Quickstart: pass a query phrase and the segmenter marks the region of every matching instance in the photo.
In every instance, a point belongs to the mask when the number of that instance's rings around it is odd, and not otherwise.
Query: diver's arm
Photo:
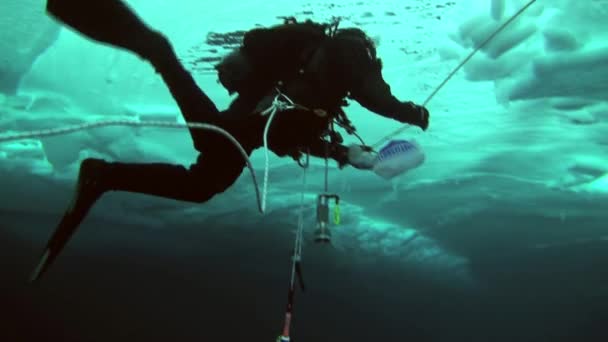
[[[362,75],[355,80],[356,84],[351,85],[350,97],[355,100],[365,108],[382,116],[400,121],[402,117],[409,116],[406,114],[415,114],[404,112],[403,105],[392,93],[390,87],[383,79],[380,70],[368,70],[365,75]]]
[[[417,105],[412,102],[404,102],[400,101],[392,94],[390,86],[385,82],[382,76],[378,61],[378,66],[374,66],[364,75],[359,78],[357,84],[354,84],[350,93],[351,97],[367,109],[382,116],[396,120],[402,123],[406,123],[418,126],[425,130],[428,126],[428,112],[424,107]]]
[[[351,97],[367,109],[382,116],[396,120],[403,123],[407,123],[419,126],[425,129],[428,125],[428,110],[411,102],[402,102],[393,95],[390,87],[383,78],[381,61],[376,58],[375,51],[361,40],[345,37],[334,40],[333,52],[334,64]]]

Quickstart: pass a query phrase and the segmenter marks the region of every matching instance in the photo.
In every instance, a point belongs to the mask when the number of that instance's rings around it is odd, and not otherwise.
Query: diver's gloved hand
[[[370,150],[361,145],[356,145],[352,144],[354,145],[349,145],[347,155],[349,164],[358,169],[368,170],[373,168],[375,164],[376,159],[376,155]]]
[[[406,123],[420,127],[424,132],[428,128],[430,115],[428,110],[424,107],[416,104],[410,101],[406,102],[402,102],[402,109],[396,118],[399,122]]]

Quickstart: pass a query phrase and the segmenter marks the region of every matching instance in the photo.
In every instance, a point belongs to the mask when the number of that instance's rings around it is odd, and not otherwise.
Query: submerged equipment
[[[296,285],[298,283],[302,292],[306,292],[301,267],[304,224],[303,214],[304,212],[304,195],[306,191],[306,171],[309,166],[310,153],[308,151],[304,164],[298,159],[298,164],[303,168],[303,187],[301,193],[300,207],[298,219],[298,224],[291,261],[291,275],[288,290],[287,301],[282,332],[277,338],[275,342],[290,342],[290,332],[294,309],[294,304]],[[314,241],[318,243],[331,243],[331,232],[329,229],[329,200],[335,200],[335,205],[333,215],[333,220],[334,224],[340,224],[340,211],[339,204],[340,198],[337,194],[328,194],[328,174],[329,170],[328,159],[328,155],[326,155],[325,162],[325,182],[324,193],[318,195],[317,200],[317,225],[314,234]]]
[[[329,166],[328,162],[329,158],[329,144],[333,143],[331,132],[334,130],[330,122],[329,129],[329,141],[326,140],[325,150],[326,154],[325,156],[324,181],[324,192],[318,195],[317,200],[316,212],[317,216],[316,225],[314,232],[314,241],[317,243],[331,243],[331,231],[329,225],[329,203],[332,198],[335,202],[334,213],[334,224],[340,224],[340,211],[339,207],[340,197],[336,194],[329,193]]]
[[[309,155],[308,152],[304,163],[299,163],[303,170],[303,187],[301,193],[300,205],[298,219],[298,225],[295,238],[294,247],[291,260],[291,274],[287,296],[287,301],[282,332],[277,338],[276,342],[290,342],[290,331],[293,314],[296,285],[296,281],[298,283],[302,292],[305,292],[305,287],[303,279],[301,267],[303,238],[304,222],[304,206],[305,200],[304,196],[306,191],[306,171],[309,165]]]
[[[303,187],[301,193],[301,200],[296,234],[292,259],[291,276],[288,291],[287,304],[285,314],[282,334],[277,337],[276,342],[290,342],[290,331],[293,315],[295,291],[296,279],[299,284],[302,292],[306,292],[302,274],[301,266],[304,223],[303,217],[304,207],[304,195],[306,191],[306,171],[310,163],[310,154],[308,151],[304,164],[298,159],[298,163],[303,169]],[[340,198],[337,194],[328,194],[329,182],[328,176],[329,172],[329,144],[332,143],[332,128],[330,123],[328,129],[329,142],[326,140],[325,170],[324,179],[324,193],[318,195],[317,200],[317,225],[314,234],[314,241],[317,243],[331,243],[331,232],[329,228],[329,200],[335,200],[335,205],[333,215],[333,220],[334,224],[340,224],[341,221],[339,204]]]
[[[417,167],[423,164],[425,160],[425,155],[418,143],[414,140],[410,141],[404,140],[392,140],[384,147],[379,151],[374,164],[373,171],[382,178],[389,180],[409,170]]]
[[[333,199],[335,201],[334,218],[334,223],[339,225],[340,219],[340,214],[339,205],[340,197],[335,194],[329,194],[326,193],[318,195],[317,200],[317,205],[316,209],[317,213],[317,218],[316,227],[314,233],[314,241],[318,243],[331,243],[331,231],[329,225],[329,201]]]

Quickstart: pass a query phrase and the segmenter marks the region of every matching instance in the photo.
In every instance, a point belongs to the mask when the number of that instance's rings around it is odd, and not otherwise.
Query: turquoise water
[[[185,128],[102,127],[58,136],[0,142],[0,248],[4,257],[0,311],[8,318],[0,326],[0,341],[29,341],[45,337],[65,341],[191,341],[232,339],[273,342],[282,327],[292,247],[302,191],[305,199],[303,265],[308,292],[297,294],[292,336],[294,341],[606,341],[604,324],[608,318],[607,268],[608,120],[608,46],[606,42],[608,1],[537,1],[471,58],[427,104],[432,119],[427,133],[376,116],[353,102],[346,110],[362,137],[371,145],[399,129],[398,139],[416,139],[427,157],[423,165],[389,182],[373,173],[329,165],[328,188],[341,196],[341,225],[332,227],[333,247],[313,243],[316,196],[324,190],[324,161],[313,159],[303,188],[301,169],[291,160],[270,156],[267,213],[258,214],[254,187],[246,171],[232,188],[202,206],[119,192],[104,196],[44,279],[34,287],[25,283],[47,240],[70,201],[80,160],[90,156],[119,161],[190,164],[197,156]],[[222,109],[231,101],[210,67],[238,43],[238,31],[279,23],[286,16],[323,21],[342,16],[341,25],[362,27],[375,40],[384,63],[384,76],[398,98],[422,103],[468,55],[528,1],[289,1],[223,1],[221,6],[199,1],[128,1],[147,23],[165,33],[199,84]],[[11,13],[0,20],[0,136],[106,120],[182,122],[177,106],[153,69],[131,54],[94,43],[57,24],[44,14],[44,2],[36,0],[5,0],[0,5],[1,13]],[[264,152],[258,149],[251,160],[260,181],[264,170]]]

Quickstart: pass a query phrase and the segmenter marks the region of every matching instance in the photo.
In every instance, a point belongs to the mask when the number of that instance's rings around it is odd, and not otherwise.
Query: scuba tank
[[[259,91],[260,87],[269,90],[280,82],[286,82],[298,76],[326,36],[326,25],[317,24],[310,22],[298,23],[294,21],[286,20],[285,24],[273,26],[268,28],[255,28],[245,33],[241,46],[230,53],[214,66],[217,72],[221,84],[227,89],[230,94],[237,93],[241,95],[252,90]]]

